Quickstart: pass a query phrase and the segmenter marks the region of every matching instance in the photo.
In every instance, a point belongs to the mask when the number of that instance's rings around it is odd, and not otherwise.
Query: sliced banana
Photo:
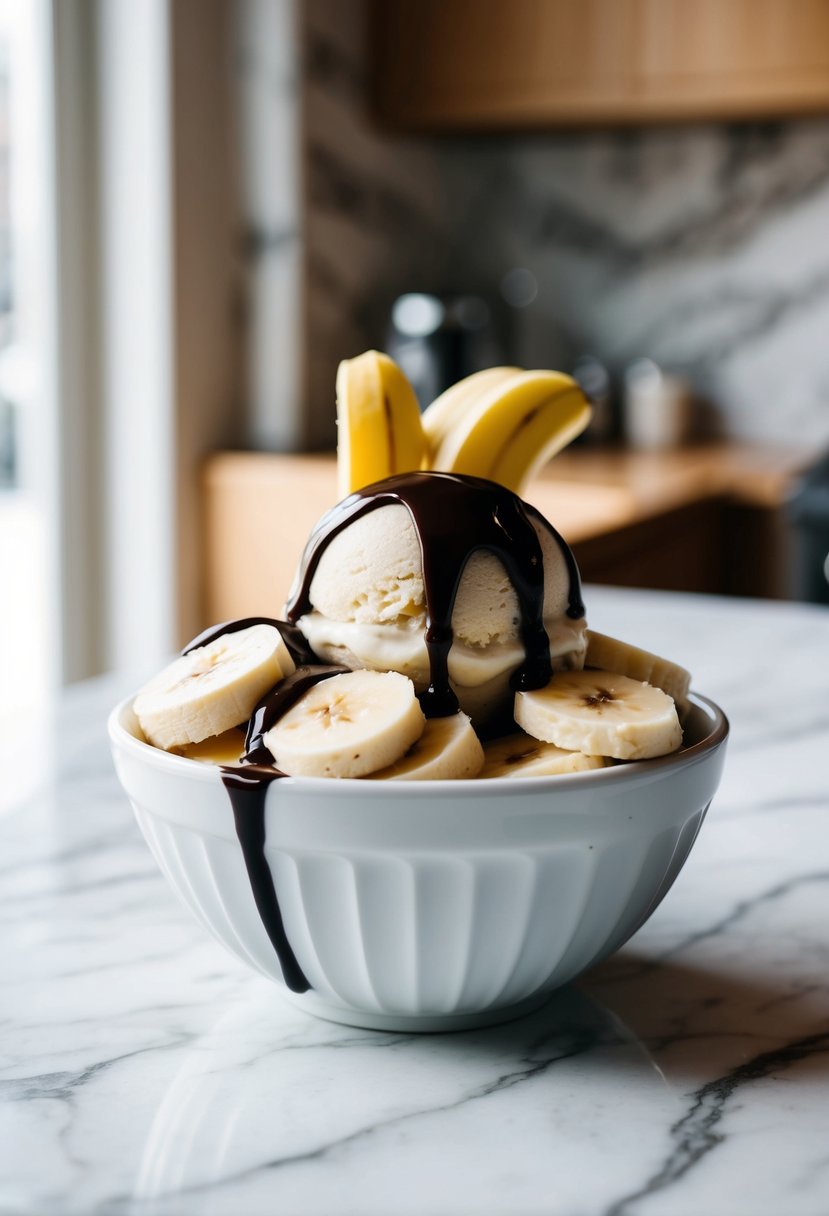
[[[554,775],[601,768],[607,766],[609,762],[605,757],[597,755],[587,755],[580,752],[565,750],[551,743],[542,742],[523,732],[498,739],[487,745],[484,751],[484,765],[479,775],[482,778],[530,777]]]
[[[296,668],[278,628],[260,623],[244,630],[223,635],[212,642],[177,659],[139,691],[132,706],[145,736],[155,746],[169,750],[219,735],[249,718],[256,704],[265,693]]]
[[[245,730],[239,727],[233,727],[220,735],[176,749],[178,753],[187,758],[216,765],[234,765],[240,761],[245,752]]]
[[[645,759],[670,753],[678,749],[682,740],[682,732],[673,700],[660,689],[615,673],[593,670],[557,673],[544,689],[516,693],[514,714],[517,724],[534,737],[566,749],[625,760]]]
[[[371,780],[439,780],[472,778],[478,775],[484,762],[484,751],[468,716],[460,711],[447,717],[429,719],[421,736],[395,764],[369,775]]]
[[[335,676],[313,687],[264,735],[263,742],[273,756],[276,766],[290,776],[361,777],[394,764],[422,736],[425,720],[411,681],[400,673],[359,670]]]
[[[587,645],[585,666],[615,672],[660,688],[675,701],[680,712],[686,707],[691,678],[687,670],[675,663],[644,650],[619,640],[588,629],[586,633]]]

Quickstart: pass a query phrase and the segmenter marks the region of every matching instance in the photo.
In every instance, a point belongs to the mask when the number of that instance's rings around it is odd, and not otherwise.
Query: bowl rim
[[[484,780],[480,778],[425,780],[372,781],[362,778],[284,777],[279,784],[311,794],[332,793],[333,788],[344,794],[359,792],[362,799],[388,799],[393,788],[401,795],[433,798],[441,794],[462,798],[500,797],[521,792],[560,790],[633,782],[637,779],[651,779],[670,771],[680,771],[704,761],[714,754],[728,740],[731,724],[722,709],[711,699],[693,691],[687,700],[709,718],[712,728],[702,739],[684,749],[664,756],[614,765],[599,769],[529,778],[512,777]],[[131,712],[135,693],[117,703],[109,715],[107,727],[112,747],[122,749],[139,762],[167,773],[209,783],[220,781],[220,767],[164,751],[136,737],[123,720]]]

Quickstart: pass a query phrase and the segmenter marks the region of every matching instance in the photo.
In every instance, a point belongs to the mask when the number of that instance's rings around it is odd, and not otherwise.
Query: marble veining
[[[823,1216],[829,1207],[825,1117],[829,1077],[829,926],[829,777],[827,773],[829,612],[822,608],[587,588],[590,623],[676,657],[695,672],[695,686],[724,704],[734,730],[723,783],[685,869],[657,913],[623,950],[523,1020],[488,1030],[433,1036],[390,1034],[336,1026],[306,1016],[222,950],[174,900],[142,840],[112,771],[104,731],[106,711],[136,680],[111,676],[68,691],[54,731],[54,761],[36,794],[0,824],[0,1212],[9,1216],[232,1216],[244,1214],[543,1216]]]
[[[462,183],[474,181],[476,202],[467,255],[481,272],[483,258],[492,281],[511,263],[531,267],[541,288],[523,323],[524,359],[534,365],[557,332],[565,353],[593,350],[617,371],[644,354],[685,375],[711,406],[709,424],[723,433],[754,439],[784,440],[795,432],[818,445],[829,441],[828,371],[822,334],[829,316],[829,263],[818,253],[829,216],[829,125],[824,118],[784,123],[689,127],[465,143],[438,150],[453,185],[449,196],[463,208]]]

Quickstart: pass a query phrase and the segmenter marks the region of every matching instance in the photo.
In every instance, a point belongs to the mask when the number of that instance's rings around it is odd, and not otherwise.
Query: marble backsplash
[[[721,431],[746,438],[829,443],[829,119],[767,126],[713,126],[515,140],[491,147],[465,144],[440,150],[444,171],[453,184],[448,197],[459,200],[462,182],[476,182],[475,201],[456,230],[468,232],[470,254],[486,258],[494,282],[511,265],[528,266],[539,280],[539,295],[524,317],[522,361],[543,365],[548,332],[563,334],[569,348],[594,353],[616,371],[642,355],[684,375],[713,408]]]
[[[516,266],[530,269],[540,285],[535,301],[515,315],[513,359],[531,366],[563,365],[580,353],[596,354],[616,373],[642,355],[684,375],[709,406],[708,417],[722,433],[771,441],[829,444],[829,117],[777,123],[691,126],[613,131],[477,137],[401,137],[377,131],[367,111],[364,6],[352,0],[308,0],[295,11],[291,0],[242,0],[240,27],[249,39],[241,74],[244,94],[258,116],[256,131],[246,130],[248,156],[277,165],[287,120],[296,123],[299,169],[272,173],[292,200],[265,199],[278,223],[263,213],[261,196],[249,213],[249,228],[264,237],[249,244],[248,272],[262,299],[271,299],[261,280],[301,281],[303,337],[293,351],[283,342],[278,360],[261,356],[253,375],[258,418],[273,412],[271,425],[258,425],[257,439],[271,446],[321,446],[333,441],[333,385],[337,360],[383,342],[388,307],[397,294],[410,290],[497,292],[503,274]],[[256,14],[277,8],[294,15],[293,35],[303,83],[281,99],[250,38]],[[251,100],[259,90],[270,99],[258,112]],[[281,106],[271,131],[262,115]],[[294,360],[286,376],[279,362]]]

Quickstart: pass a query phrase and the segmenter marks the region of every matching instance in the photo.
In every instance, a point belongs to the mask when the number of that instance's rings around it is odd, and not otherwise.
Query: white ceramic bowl
[[[682,868],[719,782],[729,724],[718,706],[693,695],[683,752],[654,760],[548,778],[388,783],[307,778],[275,780],[267,789],[265,851],[289,942],[312,988],[300,995],[287,991],[276,954],[257,912],[228,797],[216,767],[164,753],[144,742],[128,700],[111,714],[109,728],[116,768],[150,848],[177,893],[203,924],[238,957],[282,987],[285,995],[312,1013],[351,1024],[400,1030],[446,1030],[506,1020],[540,1004],[548,993],[620,947],[653,912]]]

